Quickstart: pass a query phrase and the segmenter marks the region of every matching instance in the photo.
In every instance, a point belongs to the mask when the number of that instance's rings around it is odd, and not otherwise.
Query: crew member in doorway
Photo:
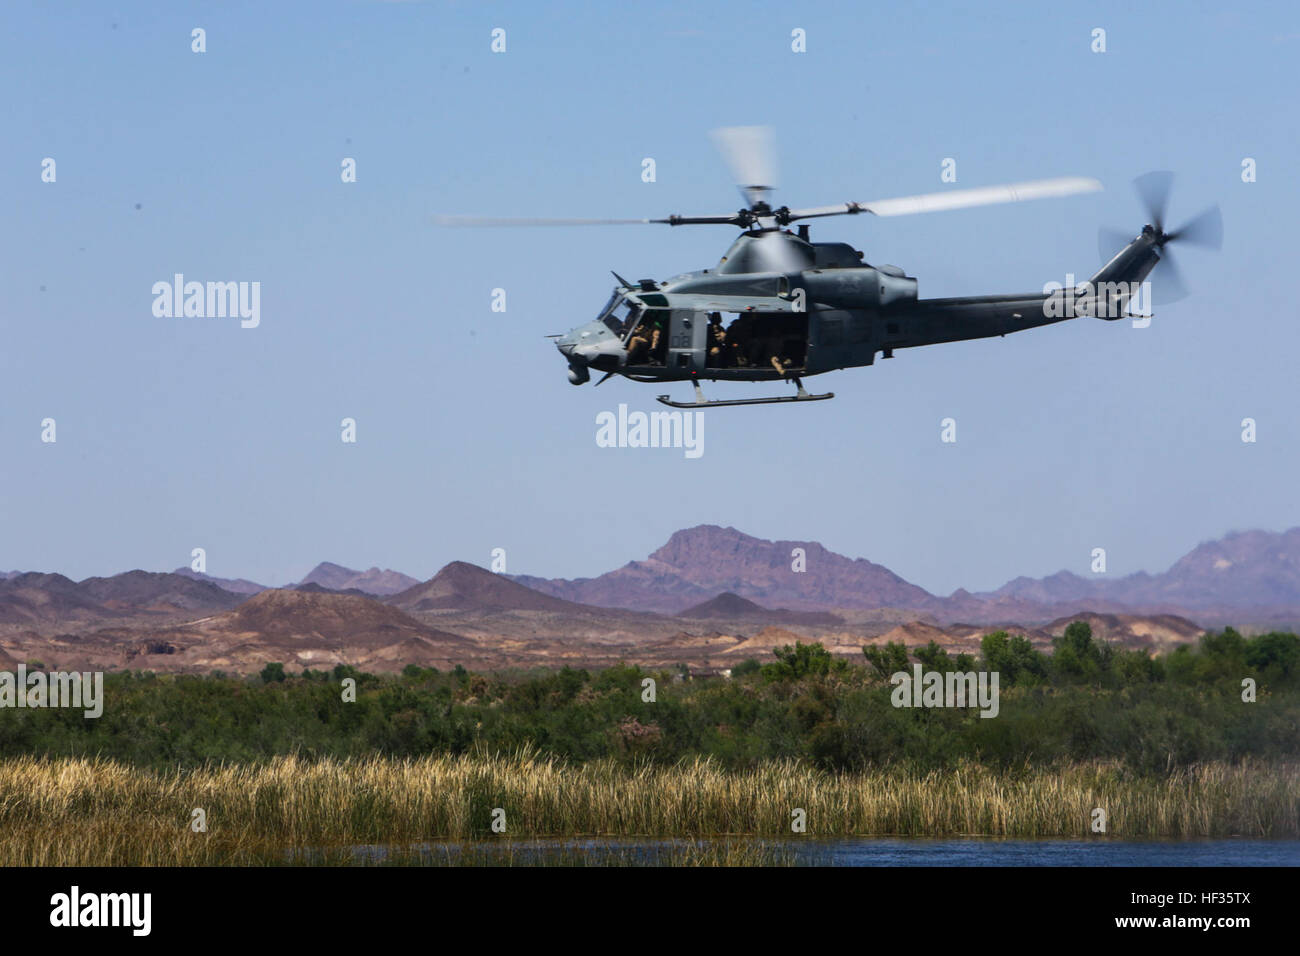
[[[726,367],[728,363],[728,352],[727,331],[722,327],[720,313],[710,313],[707,330],[708,354],[708,365],[712,367]]]
[[[748,357],[746,347],[747,330],[745,317],[738,316],[729,325],[725,331],[727,351],[729,352],[729,367],[745,367],[751,364]]]
[[[628,364],[635,364],[644,352],[648,357],[656,360],[665,334],[662,310],[650,310],[646,315],[627,345]]]

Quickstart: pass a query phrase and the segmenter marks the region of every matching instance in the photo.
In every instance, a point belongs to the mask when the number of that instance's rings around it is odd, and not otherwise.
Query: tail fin
[[[1145,281],[1160,259],[1158,239],[1149,226],[1109,259],[1087,282],[1095,301],[1091,314],[1110,320],[1123,318],[1130,303],[1144,303],[1143,308],[1150,307],[1150,296]]]
[[[1112,256],[1089,280],[1093,284],[1122,282],[1139,283],[1145,280],[1160,259],[1157,242],[1157,237],[1147,226],[1141,233]]]

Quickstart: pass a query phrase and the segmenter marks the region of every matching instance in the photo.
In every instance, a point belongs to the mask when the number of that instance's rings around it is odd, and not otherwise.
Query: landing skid
[[[828,400],[834,397],[834,393],[811,394],[806,391],[799,378],[792,379],[798,391],[792,396],[753,398],[749,399],[710,400],[705,398],[698,382],[693,381],[696,400],[692,402],[679,402],[671,400],[668,395],[661,395],[656,398],[660,403],[677,408],[697,408],[789,403]]]

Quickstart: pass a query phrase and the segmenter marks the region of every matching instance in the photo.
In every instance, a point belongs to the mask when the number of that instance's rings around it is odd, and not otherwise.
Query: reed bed
[[[1158,776],[1137,775],[1111,763],[1079,763],[1010,773],[973,764],[928,772],[888,769],[850,774],[824,772],[796,762],[771,762],[749,770],[729,770],[706,758],[632,767],[605,760],[575,766],[527,751],[518,754],[310,761],[289,755],[258,764],[153,772],[102,759],[22,758],[0,761],[0,865],[184,865],[359,862],[354,848],[368,846],[394,848],[388,862],[404,862],[400,848],[466,840],[445,862],[513,862],[509,841],[534,838],[647,837],[686,841],[660,861],[709,866],[769,862],[763,851],[718,836],[791,838],[792,810],[806,811],[807,837],[900,836],[1086,837],[1095,807],[1106,809],[1108,838],[1300,837],[1300,765],[1255,763],[1200,765]],[[191,832],[193,809],[206,811],[207,833]],[[495,808],[504,809],[506,832],[498,835],[490,828]],[[407,856],[406,862],[430,862],[428,850]]]

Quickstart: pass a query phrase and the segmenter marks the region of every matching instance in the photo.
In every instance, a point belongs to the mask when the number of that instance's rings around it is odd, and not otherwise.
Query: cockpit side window
[[[638,303],[628,302],[622,322],[614,328],[615,332],[620,334],[625,345],[638,325],[643,309]]]

